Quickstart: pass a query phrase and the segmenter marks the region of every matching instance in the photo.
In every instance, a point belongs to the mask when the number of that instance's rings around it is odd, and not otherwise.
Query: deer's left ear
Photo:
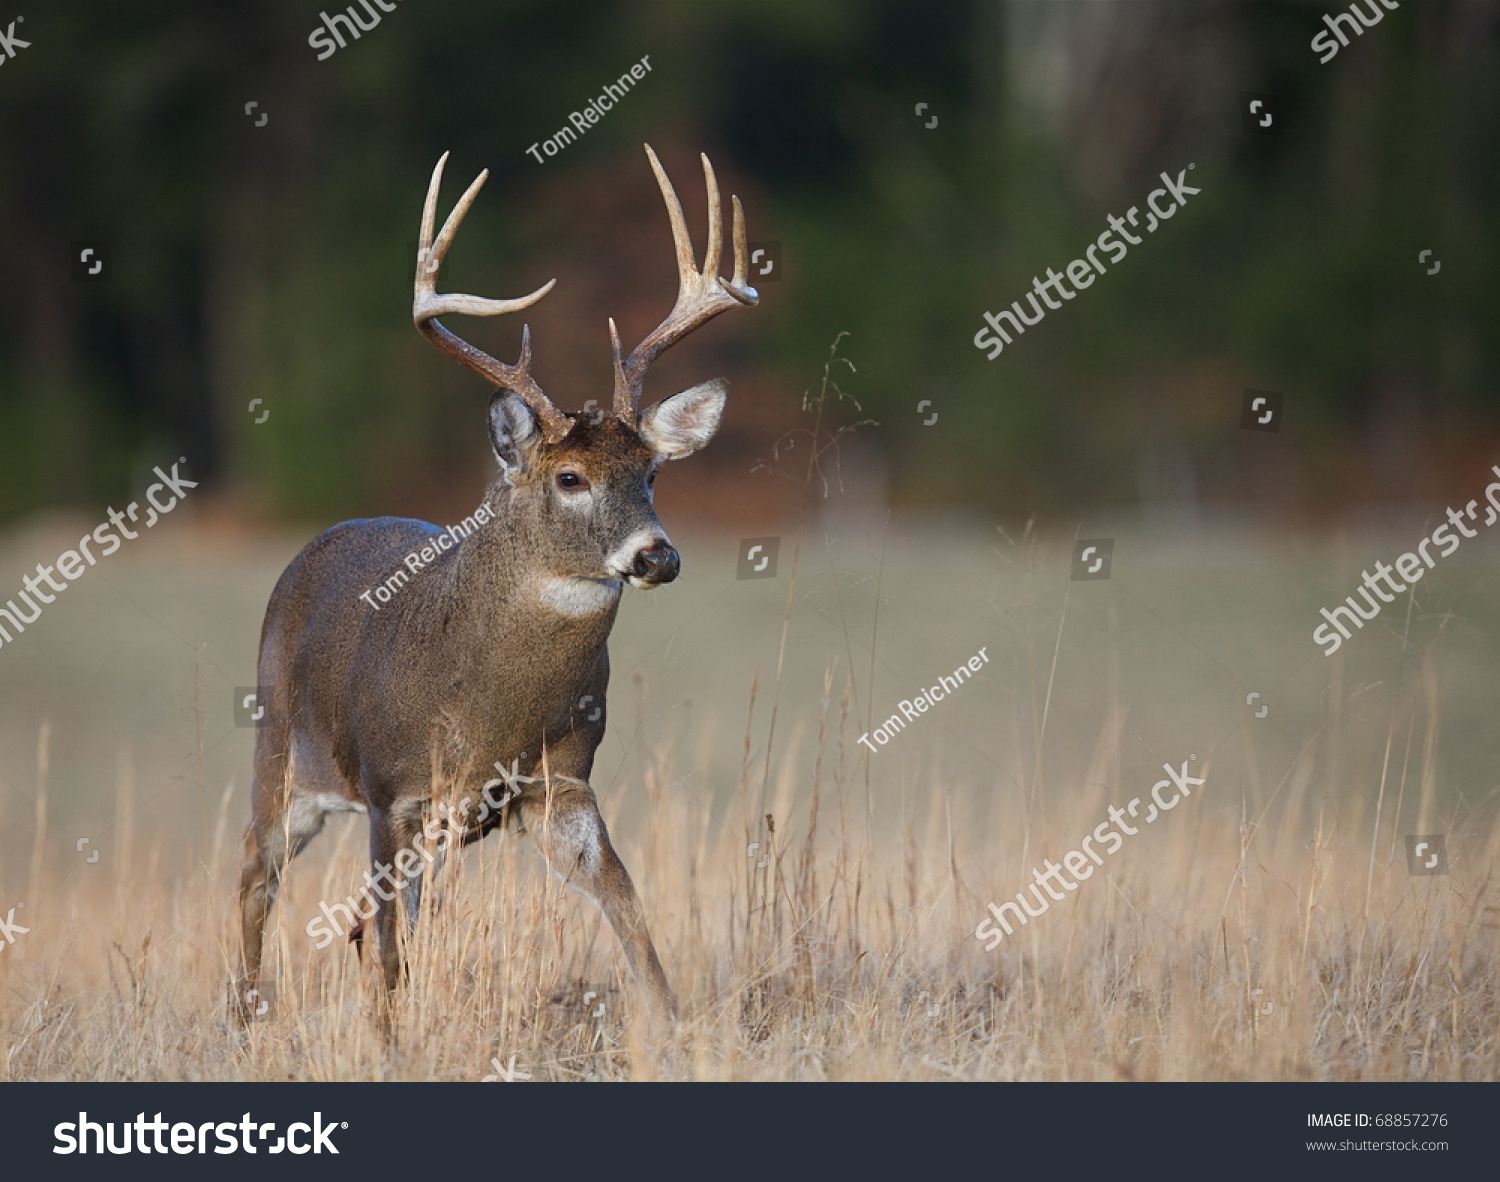
[[[640,435],[656,454],[658,461],[684,458],[706,445],[717,431],[727,398],[728,384],[724,378],[719,378],[700,384],[654,404],[642,413],[639,428]]]

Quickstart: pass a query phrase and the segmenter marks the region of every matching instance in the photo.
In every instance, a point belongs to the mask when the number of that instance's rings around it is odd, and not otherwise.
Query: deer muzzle
[[[629,572],[629,580],[633,586],[646,588],[658,586],[675,580],[680,570],[680,556],[674,547],[665,541],[659,541],[637,552]]]

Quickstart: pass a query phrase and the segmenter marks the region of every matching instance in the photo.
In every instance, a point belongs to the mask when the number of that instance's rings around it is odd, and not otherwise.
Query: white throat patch
[[[621,593],[621,582],[617,579],[601,579],[578,577],[545,577],[541,582],[539,597],[544,604],[563,615],[578,618],[595,615],[614,605]]]

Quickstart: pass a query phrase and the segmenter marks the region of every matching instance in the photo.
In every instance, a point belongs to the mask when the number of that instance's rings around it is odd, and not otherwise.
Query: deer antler
[[[509,300],[498,300],[463,294],[439,295],[435,289],[436,275],[462,222],[488,175],[488,170],[482,171],[455,205],[434,244],[433,233],[438,193],[448,155],[446,151],[434,167],[423,210],[414,289],[413,318],[416,327],[438,348],[484,378],[519,395],[538,416],[546,441],[555,443],[568,433],[573,422],[552,404],[529,373],[531,359],[529,326],[523,326],[521,354],[517,365],[507,365],[466,342],[437,322],[437,317],[453,314],[495,316],[522,310],[538,302],[555,285],[555,278],[525,297]]]
[[[609,323],[614,363],[613,414],[634,426],[646,372],[660,353],[715,316],[731,308],[758,304],[759,294],[746,283],[747,262],[743,212],[738,197],[733,197],[735,266],[733,279],[727,282],[718,275],[722,238],[720,197],[715,175],[707,154],[701,155],[708,198],[708,241],[703,269],[698,271],[679,198],[649,143],[645,149],[663,196],[671,224],[679,273],[679,295],[668,317],[634,349],[623,364],[617,330],[612,318]]]

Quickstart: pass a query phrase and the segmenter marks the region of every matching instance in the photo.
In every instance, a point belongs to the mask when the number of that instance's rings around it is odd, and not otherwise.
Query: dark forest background
[[[736,0],[574,4],[528,0],[401,0],[376,28],[323,62],[306,41],[328,4],[285,0],[55,0],[25,8],[16,35],[32,42],[0,69],[0,519],[117,503],[159,464],[184,455],[208,505],[253,518],[329,519],[393,512],[442,518],[471,503],[490,463],[482,431],[483,386],[421,340],[410,324],[412,249],[431,165],[451,148],[442,210],[484,166],[492,175],[453,250],[440,287],[513,298],[556,275],[557,289],[526,315],[453,327],[508,361],[531,322],[539,381],[566,408],[609,395],[606,316],[616,316],[628,347],[664,315],[676,291],[666,220],[640,144],[651,141],[678,185],[701,251],[704,201],[696,154],[705,150],[746,208],[752,241],[781,243],[783,280],[761,284],[762,307],[720,318],[657,364],[647,393],[656,398],[720,372],[733,378],[729,419],[684,505],[742,517],[780,495],[758,462],[806,417],[801,405],[837,333],[858,373],[843,372],[839,421],[875,420],[843,441],[892,504],[1061,517],[1085,504],[1333,519],[1372,505],[1467,499],[1500,440],[1497,225],[1500,208],[1500,9],[1474,0],[1403,4],[1325,65],[1308,46],[1330,8],[1311,4],[854,2],[850,0]],[[971,343],[982,319],[1082,253],[1108,223],[1191,162],[1199,197],[1087,291],[990,363]],[[541,165],[525,152],[647,53],[652,72],[591,131]],[[1245,387],[1285,393],[1285,429],[1277,437],[1238,430]],[[108,242],[108,281],[74,280],[71,243]],[[1242,93],[1274,95],[1280,136],[1245,130]]]

